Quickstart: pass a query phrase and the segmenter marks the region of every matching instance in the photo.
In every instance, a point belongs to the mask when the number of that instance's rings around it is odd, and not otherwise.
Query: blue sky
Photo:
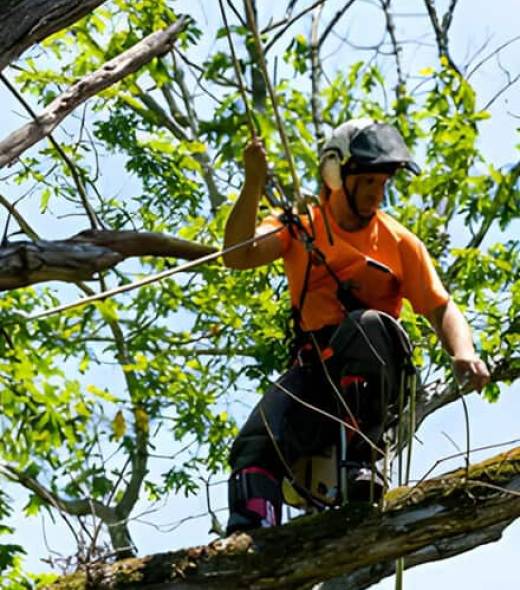
[[[443,586],[448,589],[463,586],[478,590],[492,587],[499,590],[519,587],[520,579],[515,563],[520,545],[520,521],[508,528],[501,542],[479,548],[461,556],[415,568],[405,575],[405,585],[412,589],[433,590]],[[450,34],[453,59],[460,64],[487,42],[484,56],[503,42],[518,35],[518,19],[511,16],[518,13],[518,0],[502,0],[493,4],[483,0],[460,0]],[[504,389],[499,403],[490,405],[474,393],[468,397],[471,420],[471,444],[474,448],[520,438],[520,388],[518,384]],[[465,448],[465,431],[462,407],[457,403],[443,409],[427,419],[417,435],[424,444],[416,444],[413,465],[413,477],[421,477],[438,458]],[[516,161],[518,157],[513,148],[518,142],[518,121],[507,112],[520,116],[520,91],[517,85],[497,100],[491,109],[493,117],[482,125],[481,144],[486,155],[499,166]],[[435,64],[435,52],[431,45],[432,38],[425,18],[408,16],[424,11],[420,0],[396,0],[397,23],[410,39],[421,41],[405,48],[404,57],[407,70],[418,72],[421,68]],[[47,569],[39,560],[49,554],[49,548],[60,553],[68,553],[73,541],[63,526],[54,526],[45,518],[45,532],[48,548],[43,541],[42,520],[38,518],[25,519],[20,515],[15,538],[29,549],[27,568],[34,570]],[[178,548],[207,542],[208,518],[189,521],[170,533],[160,533],[149,525],[136,523],[133,528],[134,539],[142,554]],[[513,76],[519,71],[518,44],[514,44],[501,55],[500,63],[493,58],[475,74],[472,81],[478,92],[480,106],[486,104],[506,80],[501,68],[510,68]],[[351,42],[357,45],[369,45],[379,38],[377,27],[368,26],[376,9],[368,2],[364,2],[357,13],[345,19],[345,29]],[[206,513],[204,496],[186,500],[175,498],[165,504],[155,514],[142,517],[157,524],[174,523],[189,515]],[[0,96],[3,107],[0,111],[0,128],[4,135],[21,124],[21,119],[13,113],[21,110],[1,89]],[[203,7],[209,22],[218,18],[217,2],[195,2],[177,1],[179,8],[197,16]],[[36,203],[27,203],[25,211],[42,235],[55,236],[56,232],[39,213]],[[113,191],[123,191],[132,186],[132,180],[121,173],[107,173],[103,182]],[[215,507],[225,507],[225,485],[216,485],[212,500]],[[73,234],[73,222],[63,222],[59,229],[60,236]],[[441,465],[436,474],[461,465],[463,459]],[[388,590],[395,585],[391,578],[373,587],[377,590]],[[479,460],[503,450],[497,449],[475,454],[472,460]],[[212,50],[211,46],[204,47],[204,39],[201,53]],[[0,225],[6,220],[3,210],[0,214]],[[10,195],[8,188],[0,187],[0,192]],[[15,505],[21,506],[24,499],[18,498]],[[448,1],[435,3],[446,8]],[[495,231],[494,238],[501,239],[499,232]],[[339,5],[332,2],[331,11]],[[274,4],[262,4],[272,9]],[[143,501],[141,508],[148,506]]]

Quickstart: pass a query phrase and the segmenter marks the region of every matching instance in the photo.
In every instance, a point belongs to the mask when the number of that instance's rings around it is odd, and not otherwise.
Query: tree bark
[[[410,488],[399,488],[386,494],[384,511],[361,505],[354,505],[295,520],[283,527],[255,531],[252,535],[236,534],[223,541],[218,540],[206,546],[91,567],[74,577],[75,588],[122,589],[150,587],[159,590],[232,588],[237,589],[309,589],[326,580],[349,574],[349,590],[365,589],[393,571],[389,563],[399,557],[409,557],[409,565],[436,560],[465,551],[481,543],[498,539],[503,529],[520,516],[520,447],[479,464],[452,472]],[[50,587],[55,590],[72,587],[71,577],[62,579]]]
[[[2,0],[0,11],[0,71],[20,56],[26,49],[58,31],[68,26],[89,13],[106,0],[84,0],[80,2],[73,0]]]
[[[126,258],[148,256],[171,257],[193,260],[216,251],[215,248],[161,234],[148,232],[91,230],[86,230],[66,240],[54,241],[39,240],[8,243],[0,248],[0,291],[14,289],[45,281],[57,280],[69,282],[76,282],[92,279],[98,272],[111,268]]]
[[[28,123],[10,134],[0,142],[0,168],[11,163],[27,149],[48,135],[71,113],[82,103],[134,72],[154,58],[165,53],[170,49],[178,34],[185,26],[186,20],[182,18],[166,29],[152,33],[141,41],[115,58],[107,62],[97,70],[78,81],[65,92],[52,101],[35,120]]]

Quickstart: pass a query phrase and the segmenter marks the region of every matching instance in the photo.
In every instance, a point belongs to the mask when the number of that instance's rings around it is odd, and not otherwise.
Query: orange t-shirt
[[[336,223],[330,209],[326,207],[326,215],[333,238],[333,245],[329,242],[322,212],[319,207],[312,207],[311,214],[315,235],[314,245],[324,254],[326,261],[342,282],[348,281],[355,296],[367,307],[386,312],[397,318],[401,310],[403,297],[410,301],[415,312],[425,314],[448,301],[449,296],[440,280],[425,246],[416,236],[387,214],[379,210],[365,228],[355,231],[346,231]],[[337,283],[323,264],[312,264],[301,316],[301,325],[304,330],[317,330],[324,326],[338,324],[344,319],[345,311],[337,297]],[[308,261],[308,254],[303,243],[286,228],[277,234],[283,245],[283,256],[292,304],[298,307]],[[281,222],[277,217],[271,216],[261,223],[257,230],[259,234],[280,226]],[[307,216],[300,216],[303,225],[310,231],[310,223]]]

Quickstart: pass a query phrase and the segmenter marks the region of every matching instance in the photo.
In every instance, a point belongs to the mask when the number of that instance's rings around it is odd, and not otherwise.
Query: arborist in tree
[[[233,444],[230,457],[232,472],[229,484],[229,509],[228,533],[281,523],[281,480],[298,457],[315,452],[338,436],[336,427],[324,413],[341,417],[351,423],[346,464],[350,500],[368,500],[369,480],[376,497],[384,492],[381,475],[373,470],[374,449],[380,448],[384,431],[396,421],[396,401],[401,371],[410,365],[407,338],[398,322],[404,297],[409,300],[415,312],[424,315],[432,325],[452,359],[455,378],[479,390],[490,380],[487,367],[475,352],[469,326],[441,282],[423,242],[381,209],[387,181],[401,168],[419,174],[400,133],[391,125],[358,118],[345,123],[335,130],[320,154],[320,171],[323,183],[320,197],[321,205],[310,208],[309,215],[297,215],[287,210],[280,216],[271,216],[257,226],[258,205],[268,177],[266,152],[261,141],[255,138],[244,150],[245,183],[225,227],[225,248],[281,228],[277,233],[226,254],[223,261],[231,269],[250,269],[283,258],[291,297],[296,333],[292,365],[262,397]]]

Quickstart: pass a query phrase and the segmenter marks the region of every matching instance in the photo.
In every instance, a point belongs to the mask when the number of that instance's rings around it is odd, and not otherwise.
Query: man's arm
[[[256,221],[259,201],[265,186],[267,174],[267,164],[265,150],[260,139],[255,139],[244,149],[245,181],[241,193],[230,214],[226,223],[224,238],[224,249],[250,239],[255,235]],[[270,263],[282,255],[282,244],[275,234],[258,242],[238,249],[223,256],[225,265],[229,268],[240,269],[247,269]]]
[[[462,385],[468,383],[475,389],[480,390],[489,382],[490,376],[486,364],[475,354],[470,327],[458,307],[450,298],[447,303],[436,308],[426,316],[432,325],[446,350],[452,357],[454,372],[457,379]]]

